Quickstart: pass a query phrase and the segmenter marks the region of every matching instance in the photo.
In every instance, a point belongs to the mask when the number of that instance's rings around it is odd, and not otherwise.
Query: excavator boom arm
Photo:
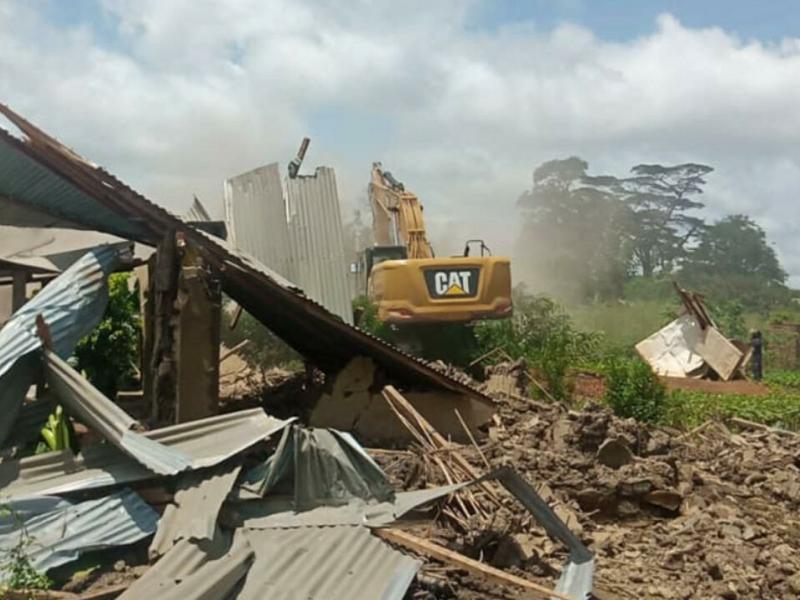
[[[373,216],[373,226],[376,244],[385,246],[401,245],[406,247],[408,258],[417,259],[433,258],[434,254],[426,234],[422,206],[415,194],[406,191],[390,174],[383,171],[379,163],[374,163],[369,189],[369,195]]]

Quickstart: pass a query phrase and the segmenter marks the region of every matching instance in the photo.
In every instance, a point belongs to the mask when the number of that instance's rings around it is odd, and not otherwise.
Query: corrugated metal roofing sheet
[[[0,408],[4,417],[0,422],[0,443],[5,439],[24,398],[24,393],[34,381],[35,368],[31,363],[20,369],[13,368],[21,358],[41,348],[43,343],[37,334],[36,317],[40,314],[48,326],[52,339],[54,352],[62,356],[69,356],[79,339],[91,331],[102,318],[108,299],[106,280],[119,261],[118,249],[113,246],[103,246],[90,251],[55,279],[11,317],[0,331]]]
[[[167,506],[159,522],[158,529],[149,549],[150,557],[161,556],[168,551],[179,541],[184,539],[193,540],[212,539],[216,529],[217,517],[224,501],[232,489],[241,469],[241,465],[225,465],[210,471],[194,472],[183,476],[174,497],[174,503]]]
[[[349,268],[345,257],[342,221],[334,169],[327,167],[318,167],[313,175],[286,179],[287,190],[290,246],[289,263],[293,276],[289,278],[296,281],[309,297],[313,298],[349,324],[353,324],[353,315],[348,278]]]
[[[238,596],[238,600],[289,600],[301,598],[305,600],[402,600],[420,566],[419,562],[395,551],[362,527],[342,527],[320,528],[305,528],[262,531],[245,530],[244,534],[255,552],[255,560],[245,579],[244,586]]]
[[[19,543],[22,527],[33,542],[26,549],[26,554],[33,567],[39,571],[45,571],[76,559],[80,554],[88,551],[131,544],[154,533],[159,515],[135,492],[125,489],[108,496],[71,505],[56,503],[51,509],[29,517],[12,529],[0,532],[0,551],[8,551]]]
[[[288,496],[270,495],[262,500],[238,502],[232,508],[232,517],[246,528],[256,529],[292,528],[297,527],[320,526],[357,525],[373,527],[385,526],[394,522],[413,510],[429,502],[447,496],[472,483],[469,482],[447,486],[406,492],[398,492],[392,500],[380,502],[367,502],[356,499],[346,505],[334,506],[321,506],[308,510],[296,510],[293,499]]]
[[[124,452],[155,473],[166,475],[174,474],[189,468],[192,464],[192,457],[173,448],[167,447],[132,430],[139,423],[116,404],[107,398],[87,380],[54,353],[45,351],[45,372],[48,385],[61,399],[67,411]]]
[[[125,219],[121,214],[97,202],[93,197],[64,179],[52,176],[47,164],[31,161],[21,149],[21,142],[6,134],[12,143],[0,144],[0,197],[5,197],[0,214],[4,224],[22,225],[79,227],[107,231],[128,239],[140,239],[147,235],[147,229],[133,221]],[[13,217],[20,209],[39,211],[51,217],[43,221],[31,222],[32,214],[27,222],[21,222]],[[39,149],[44,150],[47,146],[60,145],[50,138],[42,138]],[[93,168],[64,147],[66,153],[89,168]],[[86,215],[91,215],[91,224],[87,222]],[[95,224],[103,225],[96,228]]]
[[[0,112],[25,134],[29,141],[22,142],[0,128],[0,193],[10,185],[16,189],[15,199],[19,205],[38,207],[52,217],[61,214],[63,203],[56,199],[48,203],[48,194],[26,193],[7,163],[24,159],[23,173],[38,167],[48,189],[67,185],[71,194],[80,196],[79,201],[69,207],[69,216],[89,228],[153,244],[172,231],[180,231],[197,246],[210,263],[220,269],[226,293],[293,347],[324,370],[339,370],[355,356],[370,356],[393,378],[410,386],[428,385],[467,394],[489,404],[491,400],[472,388],[381,341],[345,323],[318,304],[268,274],[269,268],[254,268],[255,259],[243,260],[242,253],[231,252],[131,189],[105,171],[88,163],[1,103]]]
[[[193,202],[190,208],[183,216],[183,220],[187,222],[204,222],[211,221],[211,218],[209,214],[197,197],[194,197]]]
[[[315,175],[287,179],[285,199],[278,163],[273,163],[232,178],[225,182],[225,204],[227,225],[234,244],[300,287],[309,296],[348,323],[352,324],[352,310],[348,281],[348,267],[345,259],[341,216],[334,170],[327,167],[317,168]]]
[[[226,180],[224,186],[224,195],[225,217],[230,240],[236,247],[248,253],[285,278],[291,280],[293,275],[288,261],[289,235],[284,196],[278,163],[272,163]]]
[[[139,600],[143,599],[162,600],[222,600],[236,597],[234,592],[252,563],[254,553],[244,536],[239,533],[231,544],[230,536],[222,532],[218,532],[213,540],[194,541],[184,540],[176,545],[125,592],[117,600]]]
[[[58,494],[152,478],[153,473],[114,447],[106,444],[97,444],[86,448],[78,457],[67,451],[53,452],[0,463],[0,500],[52,494]],[[216,465],[282,429],[291,421],[281,421],[268,416],[259,408],[204,419],[147,432],[144,436],[190,456],[195,469]]]
[[[297,510],[306,510],[319,506],[335,506],[347,504],[354,499],[381,501],[391,499],[394,494],[387,477],[379,467],[350,436],[334,430],[294,426],[286,429],[276,450],[265,462],[248,472],[240,497],[263,497],[282,481],[284,489],[290,485],[294,490],[293,502]]]

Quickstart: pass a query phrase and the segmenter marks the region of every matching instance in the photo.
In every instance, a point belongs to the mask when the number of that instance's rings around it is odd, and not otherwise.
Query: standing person
[[[763,341],[761,332],[757,330],[751,330],[751,336],[750,343],[752,350],[751,364],[752,368],[752,375],[755,380],[761,380],[763,375]]]

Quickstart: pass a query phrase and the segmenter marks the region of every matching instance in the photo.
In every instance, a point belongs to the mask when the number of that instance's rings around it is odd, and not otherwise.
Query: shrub
[[[360,296],[352,301],[353,310],[356,320],[356,326],[363,331],[381,339],[393,342],[394,337],[389,325],[378,320],[378,312],[377,305],[370,300],[367,296]]]
[[[0,597],[4,597],[4,590],[47,590],[51,588],[53,583],[47,575],[36,570],[30,561],[29,548],[36,543],[34,538],[29,534],[22,520],[17,513],[7,506],[0,506],[0,515],[6,516],[10,515],[15,522],[19,531],[19,539],[15,545],[3,551],[0,561],[0,571],[3,575],[0,585]]]
[[[287,344],[249,313],[243,312],[236,326],[233,330],[229,327],[228,323],[223,320],[221,335],[222,341],[229,349],[244,341],[249,341],[238,353],[253,369],[265,370],[277,366],[293,369],[302,363],[302,357],[298,354]]]
[[[139,349],[140,323],[138,294],[136,290],[130,290],[128,285],[129,273],[111,274],[108,281],[109,293],[109,301],[103,319],[91,333],[79,341],[74,352],[78,362],[78,369],[84,372],[93,385],[110,398],[114,398],[119,389],[129,384],[133,378]]]
[[[478,356],[500,347],[513,358],[524,358],[528,364],[544,375],[550,394],[559,399],[565,399],[568,394],[566,376],[570,368],[597,358],[601,337],[598,333],[583,332],[576,329],[568,314],[550,298],[542,295],[527,295],[523,289],[517,288],[514,295],[514,316],[509,320],[480,322],[475,328]]]
[[[637,358],[629,359],[614,357],[607,362],[605,383],[606,387],[605,400],[617,416],[624,418],[633,418],[648,423],[658,423],[662,418],[665,410],[666,390],[664,386],[647,364]]]
[[[679,428],[690,429],[712,419],[722,420],[733,417],[737,417],[772,426],[793,430],[800,430],[800,394],[776,389],[766,396],[737,395],[733,394],[712,394],[681,390],[675,390],[669,394],[666,411],[662,422],[667,425]]]

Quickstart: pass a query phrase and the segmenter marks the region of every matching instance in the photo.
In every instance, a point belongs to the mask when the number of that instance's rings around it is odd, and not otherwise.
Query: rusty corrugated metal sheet
[[[318,167],[313,176],[301,176],[286,179],[290,245],[289,262],[293,275],[289,278],[297,282],[307,295],[320,303],[349,324],[353,324],[352,301],[349,292],[348,276],[349,270],[345,258],[342,222],[334,169],[327,167]]]
[[[199,248],[206,260],[221,270],[225,292],[294,348],[324,370],[333,371],[340,369],[356,356],[370,356],[390,377],[409,386],[431,386],[469,395],[488,404],[494,403],[474,388],[432,369],[422,362],[345,323],[318,304],[268,275],[269,269],[253,267],[257,261],[228,250],[136,192],[105,171],[88,163],[1,103],[0,111],[26,135],[28,142],[20,141],[0,128],[0,163],[5,162],[11,154],[16,161],[22,158],[43,168],[42,177],[59,180],[51,185],[68,185],[84,199],[92,199],[90,205],[82,201],[69,211],[69,216],[79,221],[83,226],[153,244],[171,232],[180,231]],[[30,199],[19,188],[16,202],[48,211],[47,199],[34,194]],[[4,194],[14,171],[0,169],[0,195]],[[50,218],[62,208],[61,203],[53,203],[48,214]]]

